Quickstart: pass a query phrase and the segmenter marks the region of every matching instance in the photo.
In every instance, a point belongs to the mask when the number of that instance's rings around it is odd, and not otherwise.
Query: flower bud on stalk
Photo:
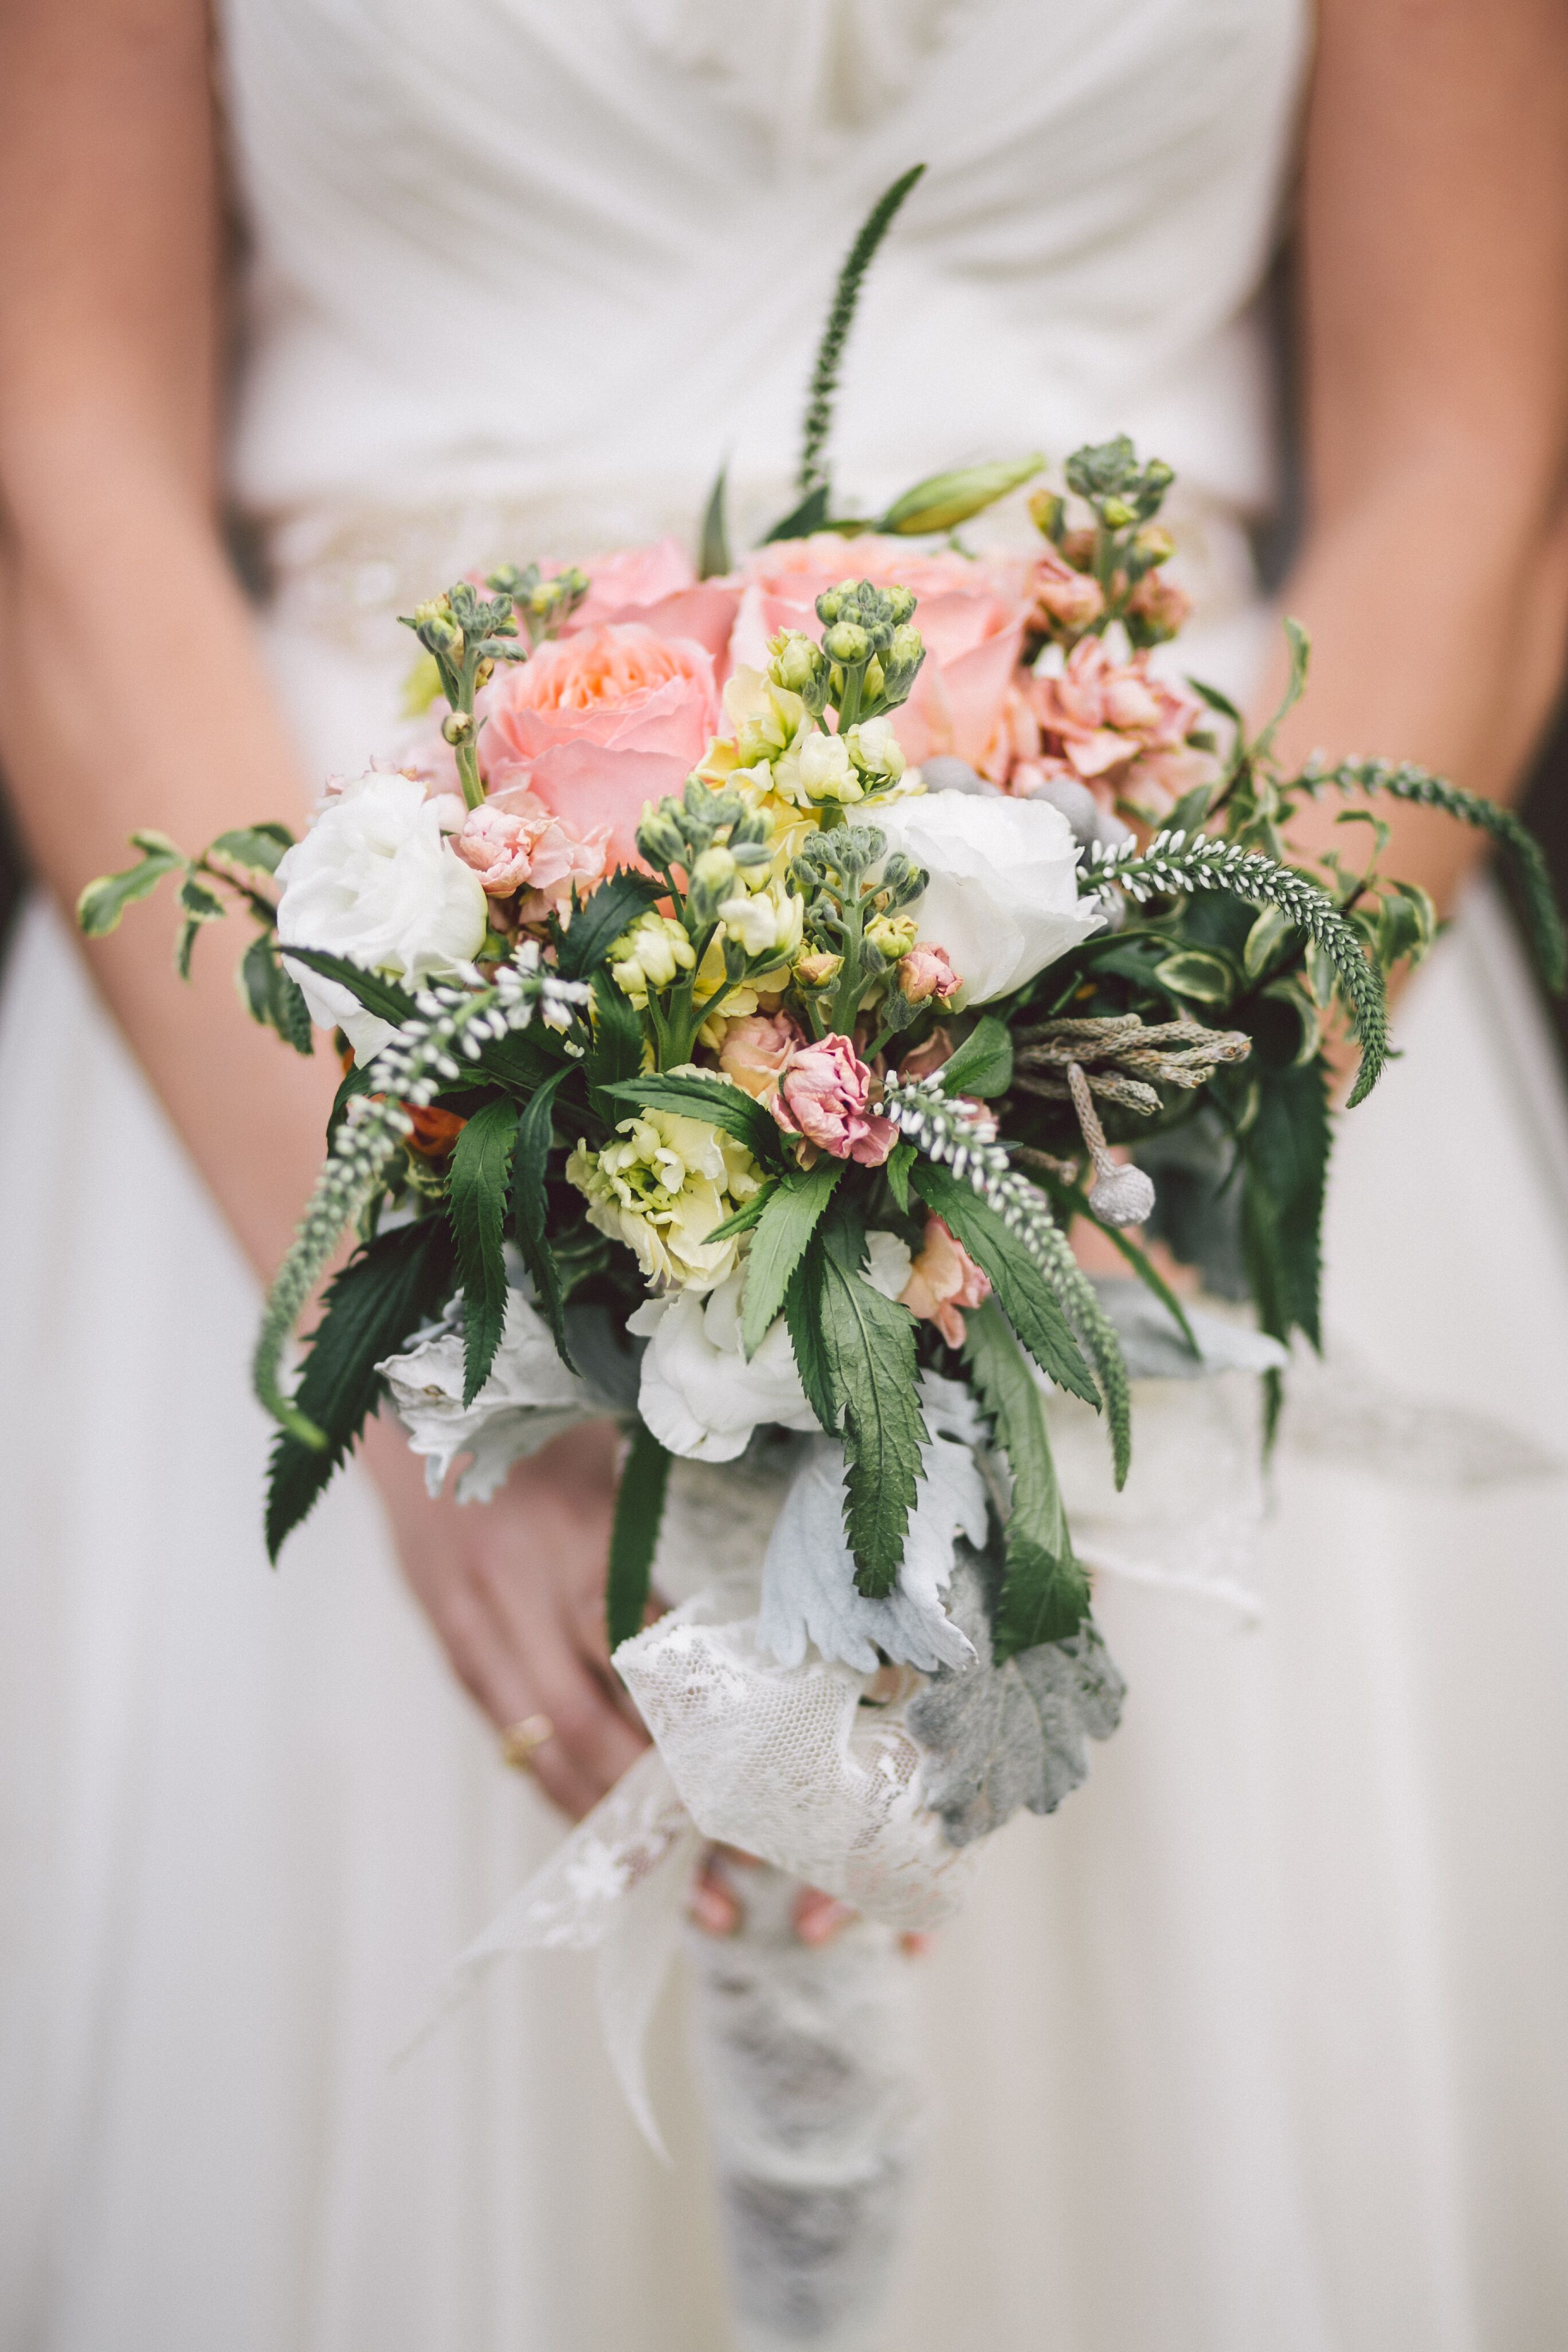
[[[703,850],[694,861],[689,873],[687,907],[690,926],[700,929],[706,928],[717,919],[721,903],[730,896],[738,879],[738,864],[729,849],[715,845]]]

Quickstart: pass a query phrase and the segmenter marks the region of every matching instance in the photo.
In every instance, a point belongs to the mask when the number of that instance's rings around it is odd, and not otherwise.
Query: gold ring
[[[549,1715],[538,1713],[522,1719],[510,1727],[503,1733],[500,1745],[502,1758],[507,1764],[521,1771],[531,1771],[535,1752],[555,1736],[555,1727]]]

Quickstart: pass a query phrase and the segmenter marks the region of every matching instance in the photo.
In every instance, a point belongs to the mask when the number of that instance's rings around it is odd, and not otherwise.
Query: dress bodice
[[[1306,0],[224,0],[222,20],[235,164],[253,239],[231,480],[241,504],[271,516],[310,505],[503,496],[537,506],[542,541],[584,545],[689,522],[726,456],[743,522],[788,490],[805,372],[840,258],[870,199],[914,160],[930,165],[877,269],[851,345],[837,443],[838,478],[858,499],[877,501],[939,466],[1131,429],[1222,506],[1245,509],[1267,499],[1269,474],[1267,390],[1246,319],[1272,238],[1309,36]]]

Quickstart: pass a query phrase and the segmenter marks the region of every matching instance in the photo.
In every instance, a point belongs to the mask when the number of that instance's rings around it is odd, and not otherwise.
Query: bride
[[[842,417],[840,478],[873,501],[942,463],[1131,432],[1184,480],[1195,670],[1266,704],[1268,634],[1246,538],[1275,496],[1269,396],[1253,306],[1287,199],[1299,218],[1310,528],[1284,599],[1315,634],[1314,684],[1290,747],[1404,755],[1506,798],[1552,703],[1568,623],[1567,43],[1554,2],[1247,0],[224,0],[214,34],[198,0],[9,0],[0,27],[0,749],[41,887],[13,945],[0,1034],[6,1570],[0,1603],[5,1894],[0,2059],[0,2341],[8,2352],[700,2352],[727,2340],[680,2070],[656,2085],[677,2160],[661,2172],[623,2116],[574,1964],[521,1961],[399,2073],[387,2064],[453,1955],[641,1748],[599,1631],[612,1446],[595,1431],[520,1468],[489,1510],[428,1503],[397,1433],[381,1431],[270,1575],[258,1537],[265,1432],[245,1382],[258,1281],[278,1263],[316,1165],[331,1076],[237,1020],[221,944],[178,989],[155,922],[127,926],[82,971],[58,909],[147,821],[189,842],[270,812],[301,822],[320,780],[385,742],[409,646],[395,614],[466,565],[685,532],[725,454],[742,521],[780,511],[805,361],[837,262],[869,198],[912,160],[930,163],[859,323]],[[1344,1359],[1281,1456],[1260,1633],[1111,1580],[1100,1608],[1131,1691],[1126,1727],[1061,1817],[1010,1830],[922,1977],[942,2105],[896,2340],[1107,2352],[1445,2352],[1561,2341],[1567,2320],[1568,2071],[1560,1666],[1568,1641],[1568,1496],[1560,1479],[1465,1486],[1463,1448],[1419,1438],[1472,1407],[1558,1454],[1568,1424],[1568,1225],[1561,1108],[1533,1005],[1458,834],[1400,808],[1388,864],[1463,911],[1403,1009],[1408,1059],[1341,1129],[1328,1290]],[[553,1725],[526,1779],[503,1769],[497,1735],[535,1715]],[[233,516],[264,593],[240,589],[218,516]],[[1435,1420],[1364,1402],[1403,1388],[1448,1409]]]

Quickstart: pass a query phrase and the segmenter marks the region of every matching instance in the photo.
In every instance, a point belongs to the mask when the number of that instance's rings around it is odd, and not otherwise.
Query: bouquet
[[[731,562],[720,478],[693,565],[673,543],[458,581],[406,618],[420,647],[408,734],[394,758],[331,785],[305,838],[263,822],[194,856],[143,832],[138,863],[82,894],[81,928],[99,936],[167,875],[177,886],[182,972],[201,930],[237,908],[257,925],[239,971],[247,1010],[302,1055],[328,1030],[343,1062],[321,1174],[266,1307],[254,1373],[278,1429],[266,1517],[273,1556],[386,1402],[439,1488],[482,1502],[515,1461],[576,1421],[613,1412],[626,1431],[605,1602],[612,1652],[657,1743],[469,1956],[531,1942],[599,1946],[612,2046],[646,2118],[634,2049],[704,1839],[762,1857],[738,1944],[700,1947],[707,2071],[741,2303],[754,2341],[850,2341],[886,2264],[916,2112],[899,2017],[897,1937],[945,1916],[976,1842],[1019,1809],[1051,1811],[1117,1722],[1123,1689],[1098,1633],[1054,1463],[1047,1395],[1065,1391],[1101,1413],[1119,1486],[1133,1444],[1130,1373],[1255,1368],[1268,1442],[1292,1336],[1315,1343],[1333,1033],[1354,1043],[1357,1104],[1384,1064],[1386,976],[1424,954],[1437,927],[1425,891],[1383,871],[1383,802],[1412,799],[1484,829],[1517,860],[1546,979],[1563,985],[1564,939],[1536,845],[1508,814],[1417,769],[1363,760],[1282,774],[1273,744],[1306,679],[1307,639],[1293,623],[1285,702],[1256,737],[1224,696],[1153,661],[1186,615],[1160,514],[1173,475],[1121,439],[1079,450],[1031,501],[1032,553],[975,554],[958,532],[1045,467],[1038,458],[932,477],[873,520],[837,511],[825,459],[836,372],[861,278],[912,174],[879,205],[847,261],[812,387],[797,506],[757,551]],[[795,1880],[840,1894],[864,1916],[831,1953],[805,1953],[787,1931]],[[1256,1331],[1193,1309],[1166,1278],[1173,1259],[1255,1308]],[[1297,811],[1326,795],[1341,804],[1345,848],[1313,859],[1290,845]],[[1092,1282],[1068,1240],[1077,1219],[1105,1232],[1138,1282]],[[295,1325],[352,1232],[294,1380],[284,1369]],[[648,1622],[669,1568],[694,1588]]]

